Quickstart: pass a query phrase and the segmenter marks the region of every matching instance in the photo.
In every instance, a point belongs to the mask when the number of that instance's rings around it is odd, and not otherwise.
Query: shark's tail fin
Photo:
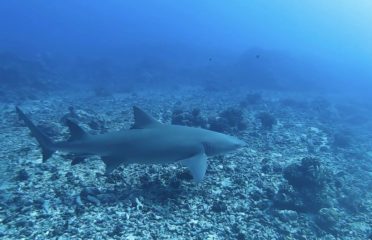
[[[42,150],[43,159],[43,163],[44,162],[51,157],[54,152],[53,147],[54,144],[53,141],[40,131],[40,129],[36,127],[28,117],[22,112],[20,108],[16,107],[16,111],[20,119],[24,121],[26,125],[30,130],[33,136],[35,137],[39,144]]]

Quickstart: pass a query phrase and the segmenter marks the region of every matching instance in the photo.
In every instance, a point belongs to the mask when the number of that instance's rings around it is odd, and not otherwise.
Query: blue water
[[[41,1],[0,1],[0,168],[0,238],[9,239],[81,238],[140,239],[372,239],[372,132],[371,100],[372,78],[372,2],[368,0],[352,1],[242,1],[169,1],[113,1],[75,1],[71,0]],[[186,170],[177,165],[123,166],[112,176],[104,176],[104,166],[98,156],[91,156],[82,164],[71,166],[71,155],[59,152],[46,163],[41,163],[40,150],[26,127],[16,116],[14,107],[19,105],[44,133],[54,140],[68,139],[65,118],[72,117],[91,134],[100,134],[132,127],[133,119],[131,109],[133,105],[140,106],[161,122],[204,128],[235,136],[247,142],[247,146],[231,154],[210,158],[205,182],[195,185]]]

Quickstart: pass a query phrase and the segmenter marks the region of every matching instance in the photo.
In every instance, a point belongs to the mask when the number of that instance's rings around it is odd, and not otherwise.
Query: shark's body
[[[54,143],[43,134],[26,116],[18,107],[17,111],[20,117],[24,121],[38,141],[42,148],[44,161],[48,159],[54,151],[62,151],[77,154],[78,156],[89,155],[99,155],[106,164],[106,173],[109,173],[121,164],[139,163],[137,164],[164,164],[177,162],[181,162],[190,169],[195,181],[202,181],[207,167],[207,156],[211,156],[231,151],[243,146],[244,142],[234,137],[200,128],[163,124],[157,121],[137,107],[133,107],[135,122],[132,129],[98,135],[89,135],[82,130],[78,125],[71,121],[67,121],[67,124],[70,129],[71,137],[68,141]],[[83,158],[80,157],[72,164],[80,162]]]

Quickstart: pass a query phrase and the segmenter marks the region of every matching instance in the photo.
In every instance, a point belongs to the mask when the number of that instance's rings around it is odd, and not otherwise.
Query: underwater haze
[[[66,0],[44,1],[0,0],[0,229],[0,238],[9,239],[366,239],[372,239],[372,26],[372,0],[349,1],[242,0],[226,1],[116,0],[100,1]],[[154,138],[142,133],[153,130],[159,128]]]

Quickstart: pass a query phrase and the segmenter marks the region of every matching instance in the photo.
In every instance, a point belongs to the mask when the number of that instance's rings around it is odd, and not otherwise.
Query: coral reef
[[[328,170],[321,166],[319,159],[311,157],[306,157],[301,160],[301,164],[292,164],[285,168],[283,172],[283,176],[287,180],[289,185],[283,184],[279,190],[274,200],[274,206],[280,209],[286,209],[307,212],[311,212],[315,213],[322,208],[330,206],[328,187],[332,178],[331,174]]]
[[[208,122],[209,124],[209,129],[213,130],[214,131],[230,133],[237,133],[243,131],[247,128],[246,122],[245,122],[242,110],[235,108],[230,108],[223,110],[218,116],[218,117],[213,118],[209,118]]]
[[[18,100],[27,99],[37,99],[40,93],[44,93],[50,91],[56,86],[55,82],[51,81],[56,78],[52,73],[43,66],[43,64],[36,60],[26,60],[9,53],[0,53],[0,74],[1,84],[2,90],[4,90],[0,96],[3,100],[13,100],[16,96]]]
[[[276,118],[271,114],[267,112],[262,112],[256,115],[257,119],[260,120],[261,125],[262,129],[269,130],[271,130],[273,127],[277,122]]]
[[[183,125],[196,127],[207,128],[207,120],[201,115],[201,111],[199,108],[195,108],[188,112],[189,111],[183,111],[182,109],[178,108],[179,109],[174,109],[172,113],[172,118],[171,123],[177,125]]]
[[[63,125],[67,117],[76,121],[87,131],[92,134],[102,131],[130,128],[132,121],[131,105],[138,105],[149,110],[162,121],[208,128],[216,121],[215,129],[237,135],[249,144],[238,152],[209,158],[206,177],[203,182],[195,185],[188,170],[176,164],[147,166],[134,164],[120,167],[109,175],[105,175],[104,165],[98,156],[86,156],[84,163],[71,166],[70,156],[58,152],[43,164],[40,151],[27,129],[17,119],[13,104],[0,101],[0,138],[2,142],[0,168],[0,239],[226,239],[369,239],[372,232],[371,158],[372,154],[370,133],[361,128],[333,115],[331,101],[322,111],[310,106],[303,108],[294,103],[281,103],[276,99],[291,99],[304,102],[286,93],[264,92],[264,104],[251,102],[246,108],[230,108],[226,106],[238,106],[240,100],[246,97],[247,92],[207,92],[199,89],[154,91],[144,90],[131,93],[116,93],[113,98],[92,97],[91,93],[84,96],[69,94],[43,96],[43,100],[24,100],[21,105],[25,112],[30,112],[35,123],[54,139],[59,140],[68,138],[68,129]],[[347,147],[335,147],[334,134],[344,133],[339,129],[347,129],[352,140]],[[263,124],[257,116],[264,112],[281,121],[271,120],[271,131],[257,127]],[[187,102],[190,107],[169,111],[176,102]],[[368,107],[355,113],[370,118]],[[332,116],[332,121],[320,118],[321,114]],[[322,102],[317,105],[322,109]],[[245,127],[239,127],[244,122]]]
[[[244,99],[240,102],[240,106],[244,108],[245,107],[246,107],[259,104],[260,103],[263,101],[263,98],[261,94],[259,93],[250,93],[246,95]]]

